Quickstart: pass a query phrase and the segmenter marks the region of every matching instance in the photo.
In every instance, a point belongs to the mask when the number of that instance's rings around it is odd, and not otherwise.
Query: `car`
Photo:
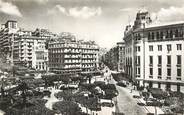
[[[103,102],[102,101],[101,106],[106,107],[113,107],[115,105],[112,103],[107,102]]]
[[[142,97],[138,95],[133,95],[133,99],[134,98],[140,99]]]

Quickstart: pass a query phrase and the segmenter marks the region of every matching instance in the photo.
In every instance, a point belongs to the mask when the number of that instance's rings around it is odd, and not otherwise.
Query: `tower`
[[[140,10],[139,10],[136,16],[136,21],[135,19],[133,29],[142,28],[143,28],[147,25],[149,25],[152,21],[150,17],[150,15],[148,11],[144,8]]]

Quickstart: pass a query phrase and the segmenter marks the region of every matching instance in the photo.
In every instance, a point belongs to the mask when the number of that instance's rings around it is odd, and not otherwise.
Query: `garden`
[[[86,81],[79,76],[75,76],[71,75],[67,76],[67,75],[63,77],[59,76],[52,77],[50,76],[45,76],[41,78],[38,79],[34,79],[34,76],[28,76],[20,77],[16,83],[16,86],[12,88],[7,89],[7,90],[2,87],[1,86],[0,108],[1,110],[5,112],[5,115],[53,115],[57,113],[61,113],[64,115],[88,115],[87,112],[90,111],[101,111],[101,107],[113,107],[114,105],[112,99],[118,95],[118,91],[116,89],[115,85],[111,84],[105,84],[105,82],[103,82],[97,81],[92,84],[90,83],[86,83]],[[52,91],[51,93],[50,87],[51,89],[56,88],[59,92],[55,93],[54,96],[60,101],[58,101],[52,105],[52,109],[46,108],[46,104],[48,101],[46,97],[50,98]],[[111,100],[110,104],[105,102],[104,103],[100,103],[100,99],[106,99]]]
[[[165,114],[183,114],[184,112],[184,93],[179,92],[175,91],[163,91],[162,89],[156,88],[148,88],[148,91],[146,92],[143,91],[142,94],[143,98],[146,103],[142,105],[145,106],[153,106],[162,108],[162,110],[163,110]],[[140,106],[140,103],[139,104]]]

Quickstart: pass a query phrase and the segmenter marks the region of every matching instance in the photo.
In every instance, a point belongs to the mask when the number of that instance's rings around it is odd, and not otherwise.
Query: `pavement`
[[[58,90],[54,88],[53,88],[49,91],[51,91],[51,93],[50,97],[44,97],[44,99],[48,100],[46,104],[45,105],[48,109],[53,110],[52,108],[53,104],[59,101],[61,101],[57,99],[54,95],[54,94],[59,92],[60,91],[62,90]]]

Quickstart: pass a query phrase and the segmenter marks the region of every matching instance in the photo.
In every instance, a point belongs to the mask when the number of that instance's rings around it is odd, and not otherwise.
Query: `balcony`
[[[28,49],[29,52],[33,51],[31,50],[33,49]]]
[[[140,63],[137,63],[136,66],[140,66]]]
[[[175,79],[180,80],[181,80],[181,77],[178,77]]]
[[[169,76],[165,79],[167,80],[171,80],[171,77]]]
[[[167,64],[167,67],[171,67],[171,64]]]
[[[31,46],[33,45],[28,45],[29,48],[33,47]]]
[[[162,79],[162,77],[160,76],[158,76],[158,79]]]
[[[150,67],[153,67],[153,64],[149,64]]]
[[[162,64],[159,64],[156,66],[161,67],[162,67]]]
[[[175,65],[179,68],[181,68],[181,64],[179,64]]]
[[[32,55],[32,53],[28,53],[28,55]]]
[[[153,79],[153,75],[150,75],[149,78]]]

